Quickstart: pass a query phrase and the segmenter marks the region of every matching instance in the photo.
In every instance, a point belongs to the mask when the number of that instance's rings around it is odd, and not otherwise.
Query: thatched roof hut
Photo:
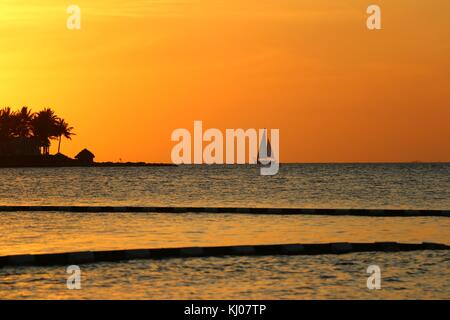
[[[87,149],[83,149],[82,151],[78,153],[75,157],[79,162],[87,164],[95,162],[94,161],[95,155]]]

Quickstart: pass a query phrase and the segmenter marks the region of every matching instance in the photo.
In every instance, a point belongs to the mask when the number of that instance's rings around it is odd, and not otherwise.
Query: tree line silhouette
[[[62,118],[57,116],[55,112],[50,108],[45,108],[38,112],[33,112],[27,107],[23,107],[17,111],[12,111],[10,107],[5,107],[0,110],[0,144],[6,144],[18,138],[27,139],[31,139],[35,141],[39,147],[42,155],[49,155],[51,140],[58,140],[58,153],[60,153],[61,145],[61,141],[63,137],[69,139],[75,134],[72,127]]]

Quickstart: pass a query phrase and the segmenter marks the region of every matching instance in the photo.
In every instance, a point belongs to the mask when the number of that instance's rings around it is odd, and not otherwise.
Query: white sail
[[[266,165],[272,161],[271,157],[272,155],[272,149],[270,141],[266,133],[267,131],[268,130],[264,129],[261,135],[261,140],[258,155],[257,163]]]
[[[258,156],[259,154],[259,158],[266,158],[267,156],[267,144],[266,129],[264,129],[262,135],[261,134],[261,139],[259,151]]]

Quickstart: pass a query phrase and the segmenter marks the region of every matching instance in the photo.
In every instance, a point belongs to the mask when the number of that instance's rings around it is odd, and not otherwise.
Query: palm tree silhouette
[[[57,128],[57,117],[54,111],[49,108],[45,108],[45,109],[35,114],[32,120],[32,124],[33,136],[36,137],[44,155],[49,155],[50,147],[50,139],[56,139],[59,135]]]
[[[59,139],[58,150],[60,154],[61,142],[63,137],[70,139],[74,135],[72,127],[63,119],[57,116],[51,108],[46,108],[34,114],[28,107],[22,107],[18,112],[13,112],[10,107],[6,107],[0,110],[0,153],[9,153],[11,150],[11,143],[14,139],[21,138],[21,140],[25,140],[33,139],[38,145],[41,150],[41,154],[45,155],[49,155],[50,147],[50,140],[55,139]]]
[[[31,136],[32,128],[31,121],[32,123],[33,114],[30,109],[27,108],[29,107],[22,107],[22,109],[13,114],[14,121],[14,125],[13,132],[14,136],[25,138],[29,138]]]
[[[58,145],[58,154],[60,153],[61,143],[62,137],[66,137],[64,138],[71,140],[71,136],[76,134],[71,131],[74,129],[74,128],[70,126],[69,125],[64,119],[60,118],[58,118],[56,123],[57,129],[56,127],[59,140]]]
[[[6,142],[10,140],[12,138],[13,134],[14,123],[13,118],[13,112],[12,112],[10,107],[6,107],[0,110],[0,142]]]

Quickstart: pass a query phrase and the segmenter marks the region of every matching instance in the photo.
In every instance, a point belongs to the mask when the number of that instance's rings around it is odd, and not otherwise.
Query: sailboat
[[[271,163],[273,161],[275,161],[275,159],[272,155],[272,149],[270,140],[267,135],[267,129],[264,129],[263,134],[262,132],[260,147],[258,151],[257,160],[257,164],[262,165],[267,165]]]

